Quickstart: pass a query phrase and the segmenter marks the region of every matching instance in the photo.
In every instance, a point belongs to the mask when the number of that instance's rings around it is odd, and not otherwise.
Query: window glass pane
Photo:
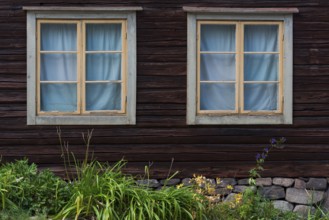
[[[41,111],[45,111],[47,112],[51,111],[68,112],[73,112],[77,110],[77,88],[76,84],[52,84],[48,83],[46,84],[41,84],[40,109]]]
[[[77,25],[75,24],[56,24],[51,23],[47,24],[41,24],[41,51],[76,51],[77,45]]]
[[[208,51],[227,52],[231,52],[235,51],[235,25],[218,25],[202,24],[201,27],[201,51]]]
[[[88,111],[99,110],[121,110],[121,83],[87,83],[86,86],[86,110]]]
[[[201,81],[234,81],[235,79],[235,66],[236,68],[235,59],[235,55],[233,54],[201,54],[200,67],[200,77]]]
[[[245,54],[244,57],[244,80],[247,81],[277,81],[278,79],[278,54]]]
[[[86,63],[87,75],[86,77],[87,81],[100,80],[121,80],[121,53],[118,53],[114,54],[87,54],[87,61]]]
[[[227,83],[223,84],[205,83],[201,83],[200,92],[200,110],[235,110],[235,84]]]
[[[121,33],[121,24],[86,24],[86,45],[87,51],[116,51],[121,50],[122,46]]]
[[[41,59],[40,80],[43,81],[76,81],[77,77],[77,58],[76,54],[41,54]]]
[[[277,88],[277,84],[271,83],[273,84],[244,84],[244,110],[256,111],[263,110],[277,110],[277,99],[278,95],[277,94],[278,90]]]
[[[273,52],[278,51],[278,25],[245,25],[244,28],[244,50],[247,52]]]

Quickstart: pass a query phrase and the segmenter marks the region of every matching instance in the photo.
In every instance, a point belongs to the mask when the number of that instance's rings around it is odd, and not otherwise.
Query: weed
[[[83,218],[104,220],[108,219],[119,220],[138,220],[143,219],[148,220],[172,219],[174,220],[203,219],[205,207],[202,195],[197,194],[190,188],[177,189],[173,187],[165,187],[160,190],[151,190],[147,187],[136,185],[135,179],[131,176],[122,174],[121,169],[125,166],[126,162],[122,160],[112,166],[106,163],[101,163],[94,160],[93,156],[89,157],[89,149],[92,132],[88,132],[86,136],[83,136],[86,144],[86,156],[82,162],[76,160],[75,156],[69,150],[67,142],[61,141],[62,145],[62,152],[66,162],[73,161],[75,166],[76,174],[76,178],[70,183],[71,187],[70,198],[67,203],[54,218],[59,219],[71,218],[76,219]],[[149,175],[148,167],[145,167],[146,175]],[[170,177],[168,172],[168,179],[172,178],[176,173]],[[69,163],[66,167],[70,167]],[[60,137],[60,130],[58,130],[59,134]]]

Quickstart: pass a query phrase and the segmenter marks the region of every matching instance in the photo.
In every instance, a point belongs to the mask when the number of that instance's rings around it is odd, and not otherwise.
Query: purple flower
[[[263,159],[267,158],[266,157],[265,153],[262,153],[261,158]]]
[[[269,148],[268,147],[264,149],[264,152],[268,153],[269,152]]]
[[[283,149],[285,147],[284,143],[286,142],[286,138],[282,137],[277,141],[277,143],[274,147],[281,149]]]
[[[256,160],[259,160],[261,156],[259,153],[257,153],[256,158]]]
[[[270,143],[273,145],[277,143],[275,142],[277,142],[275,138],[272,138],[270,141]]]

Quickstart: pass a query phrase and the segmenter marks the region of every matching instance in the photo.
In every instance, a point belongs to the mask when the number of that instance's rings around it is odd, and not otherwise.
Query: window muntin
[[[265,22],[243,21],[197,21],[197,114],[276,114],[281,114],[283,102],[282,96],[283,92],[282,86],[283,50],[283,22],[263,21]]]
[[[37,20],[37,32],[38,36],[37,47],[37,114],[42,115],[70,114],[79,115],[95,113],[108,114],[124,114],[126,111],[126,69],[125,65],[126,61],[126,20]]]

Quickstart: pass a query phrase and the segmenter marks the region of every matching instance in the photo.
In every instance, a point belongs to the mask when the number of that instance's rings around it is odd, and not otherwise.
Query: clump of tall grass
[[[94,160],[93,155],[89,156],[89,149],[92,132],[89,132],[84,138],[86,146],[86,154],[84,160],[80,162],[75,159],[74,154],[69,152],[68,143],[61,141],[64,160],[73,162],[76,168],[76,176],[74,180],[70,182],[71,187],[70,198],[67,203],[53,219],[60,219],[71,218],[76,219],[83,218],[105,220],[109,219],[114,220],[159,220],[170,219],[175,220],[204,219],[205,204],[204,197],[194,192],[192,188],[185,187],[180,189],[172,187],[165,187],[158,190],[154,190],[138,185],[133,177],[122,173],[121,169],[125,166],[126,162],[122,160],[112,166],[107,163],[101,163]],[[59,137],[61,137],[59,129]],[[70,167],[69,163],[66,167]]]
[[[121,168],[125,165],[125,161],[121,161],[112,166],[93,161],[85,165],[85,166],[80,172],[77,180],[72,182],[72,188],[71,197],[69,201],[54,219],[72,218],[77,219],[80,217],[102,219],[116,219],[120,220],[125,219],[129,220],[148,219],[180,219],[184,220],[193,219],[202,219],[205,207],[201,196],[195,193],[189,188],[176,189],[172,187],[165,188],[158,190],[154,190],[136,185],[135,180],[130,176],[125,175],[121,173]]]

